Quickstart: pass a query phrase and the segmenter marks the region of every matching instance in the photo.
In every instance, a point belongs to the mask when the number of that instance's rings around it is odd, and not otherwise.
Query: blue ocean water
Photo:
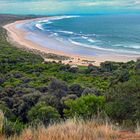
[[[79,47],[86,48],[90,48],[90,50],[94,50],[95,49],[105,51],[120,53],[140,54],[140,15],[96,15],[92,16],[73,16],[61,17],[53,19],[47,20],[40,20],[33,23],[32,22],[33,30],[37,30],[42,33],[50,36],[50,37],[63,42],[67,42],[64,44],[70,44],[75,47],[75,49]]]

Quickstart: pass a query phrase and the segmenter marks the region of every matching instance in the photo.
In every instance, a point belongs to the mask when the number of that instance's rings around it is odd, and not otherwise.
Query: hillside
[[[53,62],[45,63],[41,53],[34,53],[31,51],[17,48],[17,46],[11,45],[7,40],[7,32],[1,27],[5,24],[21,19],[32,18],[30,15],[30,17],[5,15],[1,15],[0,18],[0,107],[1,113],[5,116],[0,118],[0,134],[10,136],[22,133],[21,138],[22,140],[29,126],[35,127],[42,124],[46,127],[51,124],[59,123],[70,118],[80,118],[84,120],[95,119],[103,118],[102,119],[110,118],[111,122],[116,125],[122,130],[130,130],[134,132],[138,129],[138,125],[140,121],[140,60],[137,60],[137,62],[131,61],[127,63],[105,62],[98,67],[91,65],[87,67],[79,66],[76,68],[69,65],[65,65],[60,62],[59,63]],[[55,128],[54,132],[58,130],[59,134],[56,136],[60,135],[61,129],[56,128],[65,128],[61,130],[68,133],[68,137],[71,137],[71,133],[67,130],[75,128],[74,136],[75,134],[77,137],[77,132],[82,126],[84,133],[86,128],[90,123],[82,125],[82,123],[70,125],[66,121],[66,124],[58,124]],[[40,128],[39,131],[34,133],[44,133],[44,128]],[[51,134],[55,126],[51,126],[48,130],[52,129]],[[49,54],[46,54],[45,57],[53,57]],[[102,139],[105,139],[104,134]],[[61,57],[53,55],[55,57]],[[134,134],[130,135],[133,137]]]

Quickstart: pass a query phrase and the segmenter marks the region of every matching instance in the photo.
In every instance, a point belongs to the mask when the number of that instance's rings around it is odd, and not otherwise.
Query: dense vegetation
[[[126,125],[134,125],[140,121],[140,60],[137,60],[137,62],[131,61],[127,63],[104,62],[98,67],[91,65],[87,67],[83,67],[79,66],[78,68],[70,67],[72,66],[54,62],[48,63],[43,63],[43,58],[39,55],[19,49],[10,44],[6,40],[6,31],[0,26],[0,109],[4,114],[5,118],[3,128],[2,127],[3,132],[9,135],[14,133],[19,132],[25,127],[29,125],[35,125],[39,123],[42,123],[47,126],[50,123],[68,118],[75,117],[80,117],[84,119],[95,117],[109,117],[112,121]],[[6,18],[0,18],[0,23],[5,23],[17,20],[17,17],[6,16]],[[26,17],[21,17],[22,20]]]

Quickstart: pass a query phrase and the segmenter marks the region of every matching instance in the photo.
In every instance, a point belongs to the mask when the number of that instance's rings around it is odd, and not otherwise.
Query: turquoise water
[[[58,15],[63,14],[61,15],[68,14],[94,14],[121,13],[140,13],[140,1],[138,0],[0,0],[0,13],[17,14],[29,14],[54,15]]]
[[[83,54],[94,54],[95,49],[100,51],[101,52],[113,52],[117,53],[134,54],[140,54],[140,15],[106,15],[98,16],[84,16],[64,17],[56,18],[52,20],[41,20],[27,23],[26,26],[24,25],[25,28],[31,31],[36,32],[36,38],[31,35],[28,38],[33,39],[43,43],[50,42],[44,37],[49,37],[54,43],[53,45],[47,44],[45,45],[52,47],[50,48],[55,47],[55,49],[62,50],[74,53]],[[38,36],[43,34],[43,38]]]

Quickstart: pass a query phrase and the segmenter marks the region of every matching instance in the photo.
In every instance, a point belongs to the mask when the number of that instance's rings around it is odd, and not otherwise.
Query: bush
[[[98,97],[94,95],[86,95],[84,96],[80,96],[82,97],[75,99],[77,100],[71,100],[71,99],[67,101],[65,101],[65,103],[67,107],[67,109],[64,109],[64,112],[67,117],[76,117],[74,116],[85,118],[91,118],[91,117],[99,115],[99,114],[103,109],[105,104],[105,100],[103,96],[100,96]]]
[[[83,89],[79,84],[73,84],[69,87],[70,93],[71,94],[76,94],[79,98],[81,96]]]
[[[122,83],[118,83],[118,84],[113,86],[107,91],[106,96],[106,101],[107,99],[106,106],[106,112],[111,119],[119,121],[121,122],[125,120],[130,120],[134,122],[139,121],[140,121],[140,108],[139,110],[140,103],[139,96],[140,98],[139,93],[140,85],[140,77],[139,76],[135,77],[132,77],[134,78],[126,82]]]
[[[57,110],[54,108],[50,106],[47,106],[44,102],[40,102],[38,103],[33,107],[31,109],[28,113],[28,118],[30,122],[39,123],[41,122],[45,124],[46,125],[47,125],[52,121],[57,121],[55,120],[59,119],[60,116]]]
[[[25,125],[17,120],[18,121],[14,121],[16,122],[9,121],[5,119],[3,127],[3,131],[5,135],[10,136],[10,135],[19,134],[25,127]]]

